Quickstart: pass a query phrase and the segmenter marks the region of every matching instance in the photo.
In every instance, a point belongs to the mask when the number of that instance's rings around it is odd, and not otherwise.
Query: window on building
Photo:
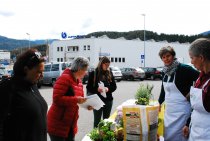
[[[84,45],[84,50],[86,50],[86,45]]]
[[[112,56],[111,58],[111,62],[114,62],[114,58]]]
[[[119,62],[121,62],[121,58],[119,58]]]
[[[75,51],[75,47],[73,47],[73,51]]]
[[[76,50],[79,51],[79,47],[77,45]]]
[[[59,47],[57,47],[57,51],[59,51]]]
[[[70,47],[68,45],[68,51],[70,51]]]
[[[63,62],[63,58],[59,58],[61,59],[61,62]]]
[[[61,47],[61,51],[63,51],[63,47]]]
[[[60,58],[57,58],[57,62],[61,61],[60,60]]]
[[[122,62],[125,62],[125,58],[122,58]]]
[[[115,59],[115,62],[117,62],[118,58],[117,60],[117,56]]]
[[[88,45],[88,50],[90,50],[90,45]]]

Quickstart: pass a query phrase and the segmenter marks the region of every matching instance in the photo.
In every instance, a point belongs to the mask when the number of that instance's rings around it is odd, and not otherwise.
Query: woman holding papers
[[[51,141],[74,141],[74,138],[77,131],[78,110],[79,110],[78,104],[83,104],[86,100],[86,98],[84,98],[83,86],[81,80],[80,80],[85,74],[87,70],[89,63],[87,59],[82,57],[78,57],[73,61],[70,70],[69,68],[65,70],[62,74],[57,80],[54,86],[53,93],[53,101],[52,105],[49,110],[47,120],[48,132],[51,139]]]
[[[112,94],[116,89],[117,87],[112,73],[109,68],[110,62],[110,60],[106,57],[102,57],[99,62],[97,67],[94,72],[90,72],[88,81],[87,88],[86,86],[88,92],[93,94],[97,94],[100,98],[105,104],[103,107],[98,110],[93,110],[94,116],[94,127],[97,127],[100,121],[103,113],[103,119],[109,118],[111,111],[113,102],[113,98]]]

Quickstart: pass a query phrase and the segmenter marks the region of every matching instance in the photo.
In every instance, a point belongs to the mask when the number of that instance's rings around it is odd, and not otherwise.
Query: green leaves
[[[90,133],[89,138],[90,136],[91,140],[96,141],[117,141],[115,134],[115,129],[113,127],[114,122],[104,121],[103,120],[99,123],[98,128],[94,128]]]
[[[147,85],[141,84],[140,85],[136,93],[135,98],[136,100],[137,98],[136,104],[143,105],[148,105],[149,103],[150,98],[152,94],[153,93],[151,93],[154,86],[153,85],[145,84]]]

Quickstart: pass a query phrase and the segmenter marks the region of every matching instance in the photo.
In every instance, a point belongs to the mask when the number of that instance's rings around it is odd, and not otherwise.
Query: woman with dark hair
[[[3,131],[4,141],[47,141],[46,118],[47,108],[47,104],[41,95],[36,85],[38,81],[42,76],[44,68],[44,60],[41,56],[40,52],[34,49],[31,49],[22,54],[21,54],[17,60],[14,65],[14,75],[11,79],[11,89],[6,91],[11,91],[11,101],[9,107],[9,111],[4,111],[7,115],[4,125]],[[9,101],[2,101],[5,102]]]
[[[195,84],[192,88],[191,86],[190,95],[190,100],[193,111],[191,115],[190,132],[188,126],[183,127],[183,132],[186,137],[190,134],[189,139],[189,141],[209,141],[210,139],[210,39],[204,38],[199,38],[192,43],[189,49],[189,55],[191,59],[191,62],[195,67],[196,68],[201,71],[200,75]]]
[[[195,80],[196,80],[199,74],[199,72],[194,69],[190,66],[181,63],[175,58],[176,54],[173,48],[169,46],[161,48],[159,55],[164,64],[163,73],[162,86],[159,101],[160,106],[165,100],[164,128],[164,140],[167,141],[186,141],[187,139],[183,136],[182,132],[182,128],[187,124],[187,120],[190,116],[191,110],[190,103],[187,99],[188,96],[190,91],[190,88]]]
[[[116,89],[117,87],[112,73],[109,68],[110,62],[110,60],[106,57],[102,57],[100,60],[96,69],[90,73],[88,83],[86,87],[88,92],[92,93],[93,94],[97,94],[105,104],[101,109],[97,110],[93,110],[94,116],[94,127],[97,127],[99,122],[100,122],[102,114],[103,114],[103,119],[109,118],[111,111],[113,102],[113,98],[112,94]],[[104,83],[106,96],[105,97],[100,94],[104,92],[104,90],[99,85],[100,81]]]

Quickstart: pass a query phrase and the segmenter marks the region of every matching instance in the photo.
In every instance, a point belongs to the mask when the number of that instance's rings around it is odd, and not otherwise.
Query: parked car
[[[149,79],[154,80],[157,78],[162,79],[162,77],[161,70],[160,72],[157,68],[149,67],[142,67],[143,71],[144,69],[145,75],[145,79]]]
[[[110,70],[112,71],[114,78],[117,82],[120,82],[121,81],[123,76],[122,75],[121,71],[118,67],[110,66]]]
[[[11,77],[11,75],[8,70],[4,67],[0,67],[0,81],[5,79],[9,77]]]
[[[145,72],[140,68],[126,67],[128,68],[122,68],[121,70],[123,77],[123,79],[128,80],[129,79],[130,80],[139,79],[143,81],[145,78]]]
[[[45,84],[50,84],[54,85],[57,79],[69,65],[68,63],[62,62],[57,62],[53,63],[49,63],[45,64],[45,68],[43,74],[43,79],[42,83]]]

